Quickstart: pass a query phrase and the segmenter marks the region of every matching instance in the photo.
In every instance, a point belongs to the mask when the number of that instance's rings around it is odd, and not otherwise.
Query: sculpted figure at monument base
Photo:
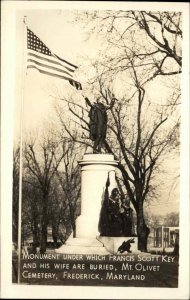
[[[101,236],[116,237],[127,237],[134,236],[134,230],[133,211],[131,207],[130,206],[130,201],[123,199],[122,198],[119,192],[118,188],[113,188],[109,197],[109,193],[108,191],[109,183],[109,176],[108,174],[108,179],[106,183],[106,185],[104,197],[102,204],[100,215],[99,227],[99,231]]]

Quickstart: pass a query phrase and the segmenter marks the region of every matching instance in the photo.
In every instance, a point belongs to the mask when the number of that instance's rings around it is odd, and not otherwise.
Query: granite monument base
[[[55,250],[56,253],[71,254],[88,254],[101,255],[105,255],[109,254],[109,253],[104,246],[102,242],[95,238],[90,238],[92,239],[86,238],[76,238],[70,237],[66,242],[66,244]]]

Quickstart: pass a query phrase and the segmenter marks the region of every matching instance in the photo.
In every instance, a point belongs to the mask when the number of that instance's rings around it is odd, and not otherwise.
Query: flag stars
[[[31,30],[27,29],[27,46],[28,48],[41,53],[44,54],[51,56],[51,52],[41,40],[34,34]]]

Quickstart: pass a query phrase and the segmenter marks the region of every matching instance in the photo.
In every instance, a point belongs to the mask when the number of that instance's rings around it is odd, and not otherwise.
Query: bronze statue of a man
[[[111,103],[109,106],[105,106],[102,102],[99,102],[99,98],[96,103],[92,104],[91,103],[87,97],[85,97],[86,103],[90,106],[89,117],[90,121],[89,122],[90,140],[94,141],[93,149],[93,153],[101,153],[101,149],[106,138],[107,126],[107,110],[112,108],[114,104],[115,100],[115,98],[111,99]]]

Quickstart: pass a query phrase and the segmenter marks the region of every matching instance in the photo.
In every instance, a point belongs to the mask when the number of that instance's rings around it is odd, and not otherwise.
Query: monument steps
[[[64,245],[54,251],[57,253],[72,254],[92,254],[103,255],[107,255],[110,253],[104,248],[106,247],[100,246],[88,246],[90,245],[82,246],[70,246]]]
[[[66,243],[67,246],[82,246],[80,245],[84,246],[99,247],[103,247],[102,243],[95,238],[89,239],[91,238],[71,238],[71,239],[69,238]]]

